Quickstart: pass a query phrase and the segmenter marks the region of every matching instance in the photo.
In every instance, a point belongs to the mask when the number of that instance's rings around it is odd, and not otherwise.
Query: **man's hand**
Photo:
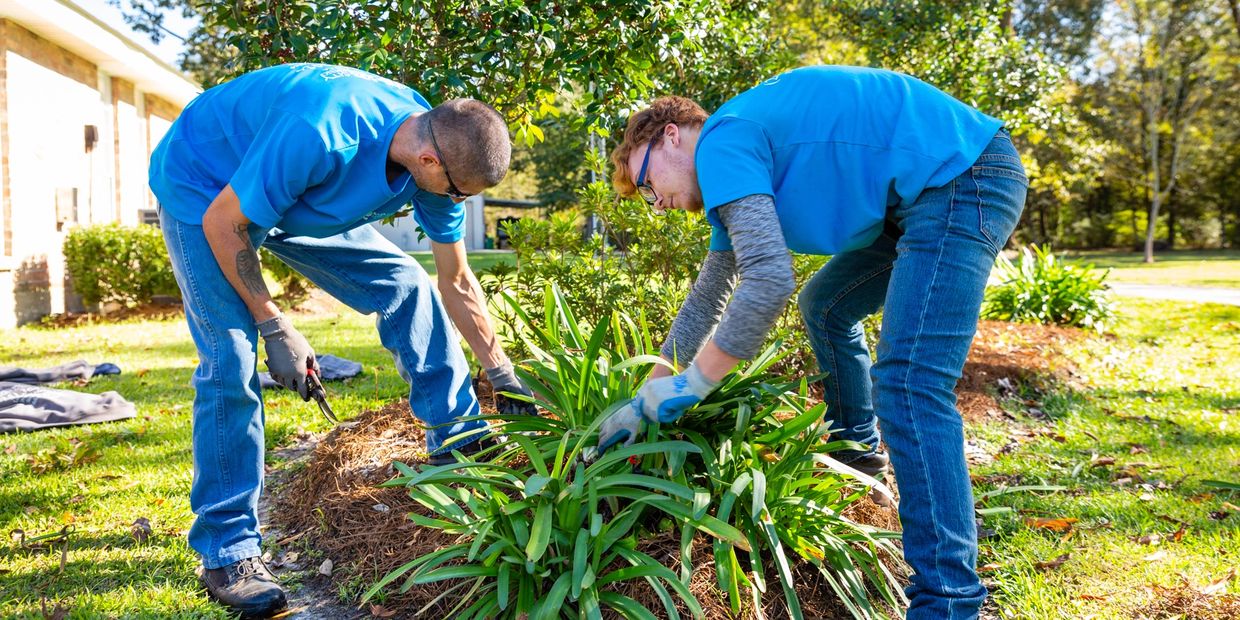
[[[685,411],[701,402],[721,382],[711,380],[706,377],[695,362],[682,374],[663,377],[648,380],[638,392],[634,405],[646,419],[663,423],[673,422],[679,419]]]
[[[699,403],[718,386],[719,382],[707,379],[695,362],[682,374],[649,379],[638,392],[638,396],[611,414],[600,427],[598,449],[600,453],[621,442],[630,446],[639,434],[642,420],[664,423],[677,421],[686,410]]]
[[[486,373],[490,382],[494,389],[496,407],[499,413],[505,415],[538,415],[537,409],[534,404],[506,396],[501,392],[532,396],[532,392],[517,378],[511,362],[507,361],[495,368],[486,369]]]
[[[308,369],[312,368],[317,372],[319,368],[313,350],[307,341],[282,314],[258,324],[258,330],[264,340],[267,357],[266,364],[273,379],[288,389],[299,394],[305,402],[310,398],[307,380]]]

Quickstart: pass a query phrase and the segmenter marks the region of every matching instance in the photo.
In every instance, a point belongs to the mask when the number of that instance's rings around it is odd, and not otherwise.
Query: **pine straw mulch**
[[[361,415],[324,436],[309,455],[305,467],[292,475],[274,493],[272,519],[287,541],[301,538],[336,564],[332,581],[359,579],[369,584],[413,558],[453,543],[455,537],[415,525],[405,516],[410,512],[426,513],[402,489],[377,487],[396,475],[392,462],[416,465],[425,462],[424,433],[404,400]],[[1019,385],[1044,388],[1053,382],[1070,379],[1074,371],[1057,354],[1063,345],[1086,336],[1081,330],[982,321],[957,391],[962,414],[969,422],[1002,414],[995,392],[1001,395]],[[378,615],[404,617],[443,617],[456,601],[433,601],[455,584],[442,582],[416,587],[401,595],[390,587],[382,607],[373,609]],[[844,618],[849,617],[828,586],[812,567],[801,563],[796,568],[798,588],[806,618]],[[709,542],[697,540],[693,554],[698,560],[690,585],[710,619],[731,618],[725,597],[716,586]],[[864,500],[851,507],[846,515],[855,521],[890,529],[900,528],[895,511]],[[640,543],[638,548],[679,571],[679,544],[669,535]],[[763,605],[768,618],[787,618],[777,577],[768,575],[768,592]],[[628,583],[626,593],[653,610],[662,610],[656,594],[641,581]],[[476,387],[485,412],[494,412],[490,388],[483,382]],[[747,609],[741,617],[753,617]]]
[[[957,406],[966,422],[975,422],[1003,415],[998,398],[1015,395],[1020,385],[1042,393],[1055,384],[1070,382],[1076,375],[1076,368],[1061,353],[1066,345],[1095,335],[1077,328],[992,321],[981,321],[956,391],[958,398]]]

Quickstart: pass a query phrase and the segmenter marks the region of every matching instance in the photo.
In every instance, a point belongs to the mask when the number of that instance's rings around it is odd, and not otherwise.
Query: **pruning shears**
[[[326,397],[326,393],[318,372],[315,368],[307,368],[307,377],[308,393],[316,402],[323,415],[332,423],[338,425],[339,421],[327,401]]]

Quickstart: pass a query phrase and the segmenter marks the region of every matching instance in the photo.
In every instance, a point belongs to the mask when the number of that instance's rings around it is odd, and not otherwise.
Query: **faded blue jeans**
[[[161,210],[161,225],[200,362],[191,380],[195,390],[192,435],[194,469],[190,500],[196,519],[189,532],[189,543],[202,557],[205,568],[217,568],[261,553],[257,506],[263,483],[264,439],[264,408],[258,378],[257,331],[251,314],[222,273],[200,227],[182,223]],[[393,354],[399,374],[410,383],[409,401],[414,414],[427,425],[449,425],[427,430],[427,450],[441,453],[448,437],[484,426],[485,422],[468,419],[481,413],[458,337],[427,274],[419,264],[368,225],[324,239],[293,236],[276,229],[250,227],[252,245],[265,247],[316,285],[359,312],[376,315],[380,342]],[[330,353],[330,342],[314,343],[310,344]]]
[[[975,618],[987,594],[976,573],[977,545],[973,497],[963,449],[963,427],[954,392],[975,332],[985,285],[997,255],[1016,226],[1024,205],[1028,180],[1006,130],[999,132],[973,166],[944,187],[925,190],[912,204],[897,204],[887,215],[898,231],[887,231],[868,247],[834,256],[803,288],[798,300],[814,351],[823,372],[828,421],[839,431],[832,436],[877,447],[880,439],[875,419],[880,420],[900,493],[900,508],[905,558],[915,572],[907,589],[910,599],[909,620]],[[861,319],[880,310],[884,311],[876,358],[872,367]],[[846,463],[865,454],[853,452],[837,455]]]

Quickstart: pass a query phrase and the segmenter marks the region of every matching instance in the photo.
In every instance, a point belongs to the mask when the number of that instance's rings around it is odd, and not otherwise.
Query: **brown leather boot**
[[[260,557],[250,557],[217,569],[204,569],[200,577],[210,596],[220,603],[234,611],[240,612],[244,619],[267,618],[284,608],[287,603],[285,592]]]

